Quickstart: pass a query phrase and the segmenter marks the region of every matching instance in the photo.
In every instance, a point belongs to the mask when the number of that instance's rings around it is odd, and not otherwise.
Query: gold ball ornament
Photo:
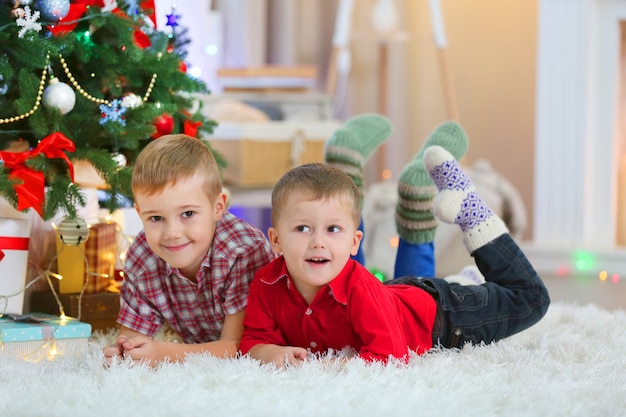
[[[57,228],[57,233],[62,243],[68,245],[77,246],[88,239],[89,233],[89,229],[87,224],[84,219],[78,217],[76,218],[65,217],[60,223]]]

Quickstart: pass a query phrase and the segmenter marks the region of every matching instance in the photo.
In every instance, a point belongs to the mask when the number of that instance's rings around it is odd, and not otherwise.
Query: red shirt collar
[[[356,261],[350,258],[340,273],[329,283],[326,286],[330,288],[330,292],[335,300],[339,303],[346,305],[348,301],[348,291],[350,284],[350,279],[354,271]],[[292,277],[289,274],[283,255],[273,264],[273,268],[262,277],[261,281],[266,284],[271,285],[277,284],[280,280],[285,279],[285,282],[288,288],[291,288]]]

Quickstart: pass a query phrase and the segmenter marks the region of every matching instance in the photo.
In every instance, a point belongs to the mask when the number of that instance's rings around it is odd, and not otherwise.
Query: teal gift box
[[[25,315],[14,315],[8,314],[0,318],[0,355],[6,355],[10,357],[32,361],[53,360],[57,357],[78,354],[88,348],[88,341],[91,335],[91,325],[70,317],[63,317],[38,313],[33,313]]]

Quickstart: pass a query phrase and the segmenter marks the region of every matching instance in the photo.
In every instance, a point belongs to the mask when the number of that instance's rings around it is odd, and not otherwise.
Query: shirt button
[[[308,308],[305,313],[307,315],[311,315],[312,313],[312,309],[310,308]]]
[[[310,347],[315,348],[317,347],[317,343],[315,342],[311,342],[310,345]]]

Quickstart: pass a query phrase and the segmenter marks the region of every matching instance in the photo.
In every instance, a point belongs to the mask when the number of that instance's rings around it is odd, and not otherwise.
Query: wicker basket
[[[328,121],[324,120],[303,123],[285,122],[250,123],[221,123],[208,139],[212,146],[226,158],[228,166],[224,171],[224,179],[226,183],[239,187],[272,187],[285,172],[294,167],[302,164],[314,162],[324,162],[324,145],[329,136],[341,125],[336,121]]]

